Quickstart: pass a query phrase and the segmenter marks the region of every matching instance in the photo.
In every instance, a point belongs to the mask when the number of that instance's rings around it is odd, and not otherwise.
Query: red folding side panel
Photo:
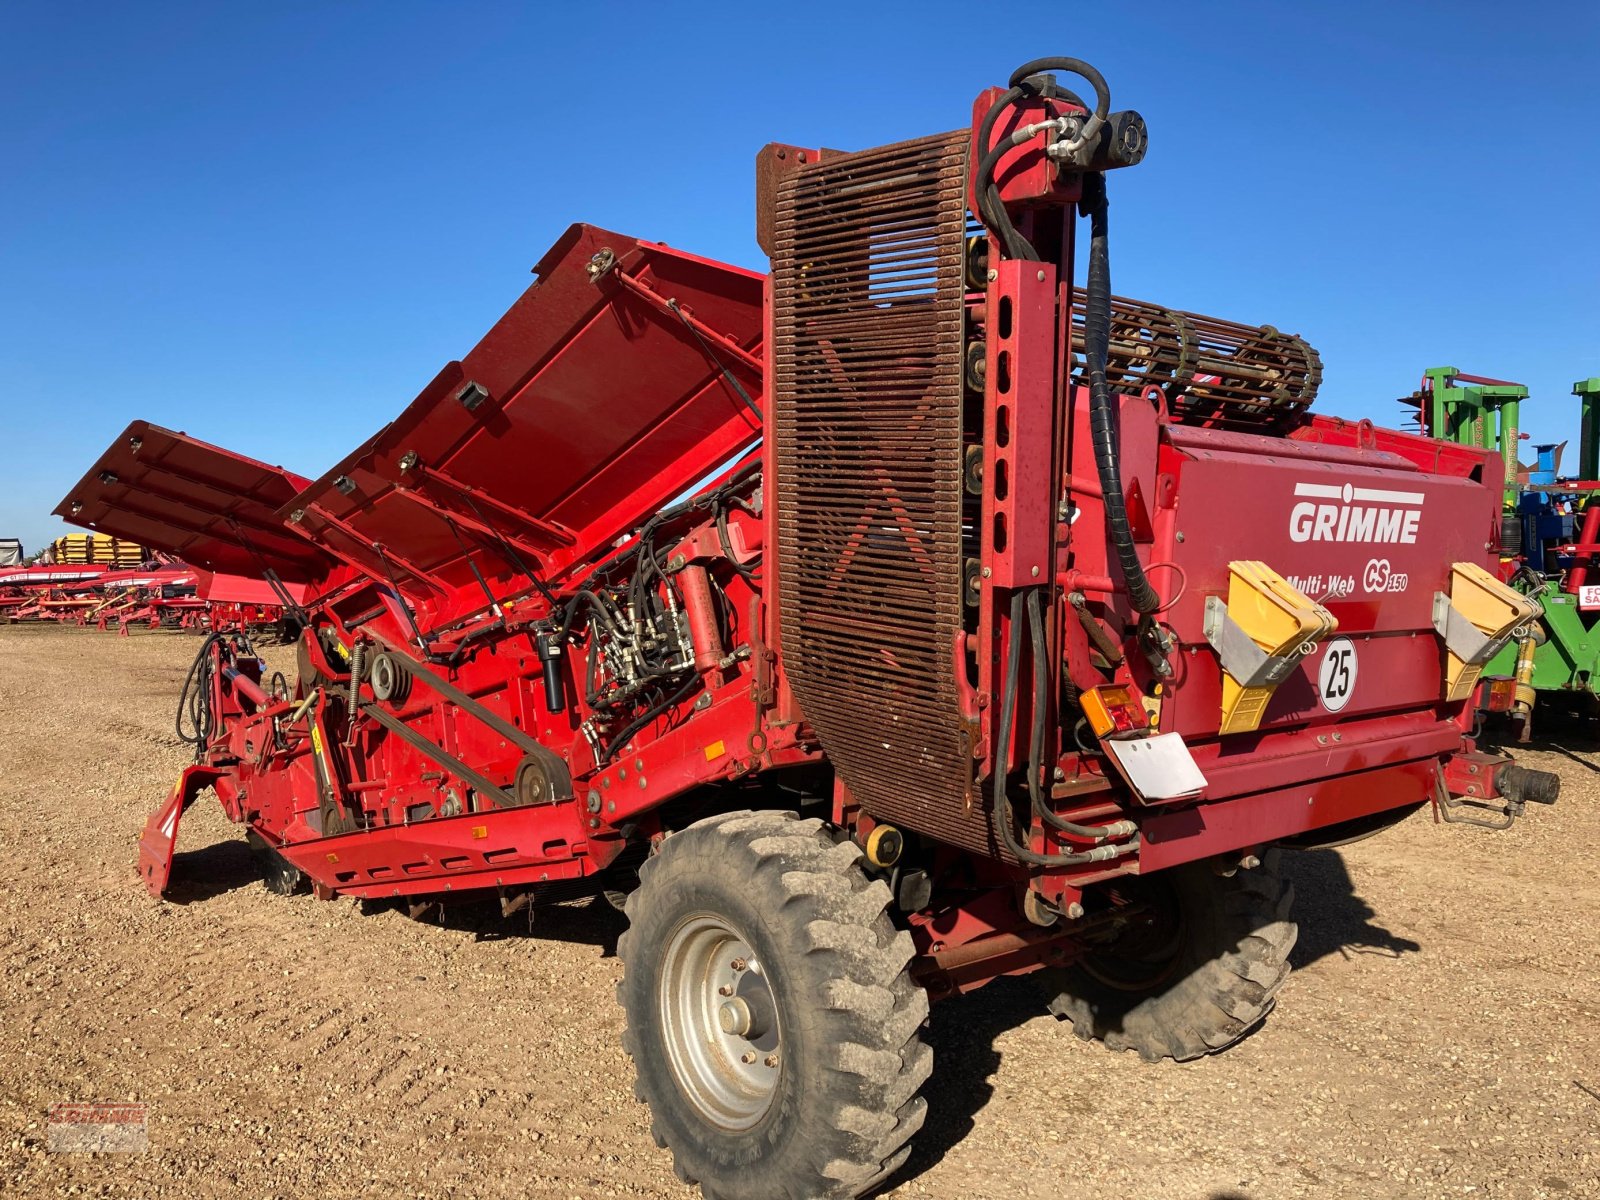
[[[464,359],[448,364],[399,417],[281,509],[280,516],[370,575],[439,599],[457,589],[475,589],[469,559],[488,577],[521,586],[524,565],[554,580],[595,555],[761,436],[755,400],[762,393],[755,358],[763,332],[761,275],[582,224],[572,226],[535,268],[539,278]]]
[[[287,581],[304,583],[323,578],[334,560],[315,544],[284,526],[276,510],[307,485],[304,477],[142,421],[135,421],[119,436],[54,510],[56,515],[74,524],[161,551],[198,568],[259,577],[269,568]]]

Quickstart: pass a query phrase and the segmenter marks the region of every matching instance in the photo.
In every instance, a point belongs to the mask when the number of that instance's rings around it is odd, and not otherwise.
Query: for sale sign
[[[1579,587],[1578,592],[1579,608],[1586,611],[1600,609],[1600,585],[1584,585]]]

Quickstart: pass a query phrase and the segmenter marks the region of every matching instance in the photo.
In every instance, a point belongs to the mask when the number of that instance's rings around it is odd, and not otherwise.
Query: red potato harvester
[[[1444,820],[1508,825],[1528,800],[1554,801],[1557,780],[1474,747],[1470,704],[1483,662],[1538,610],[1493,578],[1501,489],[1488,453],[1309,413],[1322,366],[1303,339],[1111,295],[1106,177],[1143,159],[1146,129],[1086,63],[1047,58],[978,96],[968,127],[857,153],[769,145],[758,157],[758,230],[769,278],[584,224],[571,227],[536,267],[537,281],[463,360],[450,363],[394,421],[315,483],[142,423],[131,426],[64,501],[60,514],[219,572],[258,576],[303,624],[296,680],[270,679],[242,636],[214,632],[198,657],[183,708],[198,753],[141,839],[141,872],[153,893],[166,888],[180,814],[206,785],[258,849],[275,891],[309,882],[320,896],[395,897],[420,911],[455,896],[498,894],[507,913],[586,887],[626,903],[622,1002],[641,1095],[680,1172],[714,1197],[859,1196],[898,1167],[924,1117],[929,1002],[1009,974],[1042,971],[1053,1010],[1083,1035],[1154,1058],[1191,1059],[1231,1044],[1272,1008],[1296,934],[1275,847],[1328,845],[1382,830],[1429,803]],[[1074,283],[1079,230],[1086,234],[1086,283]]]
[[[0,616],[10,621],[33,620],[58,620],[64,611],[73,616],[96,601],[78,598],[71,593],[98,587],[100,580],[114,569],[106,564],[59,565],[54,564],[0,567]]]

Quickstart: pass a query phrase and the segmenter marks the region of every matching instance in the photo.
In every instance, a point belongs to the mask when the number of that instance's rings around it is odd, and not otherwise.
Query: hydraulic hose
[[[1020,861],[1033,865],[1064,865],[1057,856],[1040,855],[1018,843],[1013,830],[1013,819],[1008,790],[1010,767],[1009,747],[1014,717],[1020,664],[1025,595],[1020,591],[1013,594],[1010,612],[1010,629],[1006,659],[1001,711],[996,737],[996,765],[993,775],[994,819],[1000,841]]]
[[[682,685],[663,701],[638,716],[607,742],[597,765],[604,765],[614,758],[618,750],[626,745],[637,733],[656,719],[687,699],[703,683],[699,675],[691,674]]]
[[[1104,174],[1091,172],[1084,177],[1081,207],[1090,220],[1091,235],[1085,305],[1085,355],[1089,378],[1091,439],[1105,513],[1107,536],[1123,574],[1132,609],[1141,615],[1155,613],[1161,602],[1140,561],[1128,517],[1121,476],[1116,420],[1107,377],[1111,313],[1107,207]]]
[[[1030,61],[1014,71],[1008,82],[1008,90],[1000,96],[985,115],[978,129],[977,144],[983,154],[976,175],[976,196],[980,217],[1002,242],[1008,257],[1036,261],[1038,256],[1031,244],[1016,229],[999,198],[993,177],[1002,156],[1019,143],[1016,134],[1005,139],[992,147],[990,141],[999,118],[1006,110],[1024,99],[1038,95],[1062,100],[1084,109],[1089,108],[1074,92],[1053,84],[1035,83],[1031,77],[1044,72],[1062,71],[1078,75],[1090,83],[1096,94],[1095,108],[1081,136],[1085,140],[1095,134],[1109,115],[1109,90],[1102,75],[1088,63],[1075,58],[1049,57]]]
[[[1000,720],[996,736],[996,765],[993,777],[994,819],[1000,841],[1013,856],[1023,863],[1039,866],[1073,866],[1111,859],[1133,851],[1138,846],[1137,838],[1115,846],[1100,846],[1085,852],[1048,855],[1038,853],[1018,842],[1013,829],[1013,817],[1008,788],[1010,769],[1009,745],[1014,721],[1023,630],[1028,594],[1018,591],[1012,597],[1010,613],[1011,619]],[[1035,739],[1029,758],[1037,758],[1039,739]],[[1047,676],[1043,666],[1045,660],[1039,659],[1037,674]],[[1036,712],[1035,731],[1041,723]]]
[[[1042,756],[1046,740],[1050,677],[1046,665],[1049,661],[1041,588],[1028,592],[1027,610],[1034,664],[1034,705],[1027,781],[1031,804],[1035,816],[1049,828],[1081,838],[1103,841],[1136,833],[1138,827],[1128,820],[1105,826],[1083,825],[1066,820],[1049,809],[1042,792]]]
[[[735,555],[731,543],[728,524],[728,504],[724,502],[717,506],[715,512],[715,522],[721,548],[731,568],[753,587],[759,589],[760,579],[753,569],[739,561]]]
[[[608,609],[595,592],[586,589],[575,592],[567,604],[559,630],[559,638],[563,646],[569,636],[576,619],[580,605],[586,605],[594,610],[610,627],[614,634],[621,636],[623,632],[614,614]]]
[[[195,747],[196,762],[201,760],[215,726],[211,687],[214,671],[211,654],[212,648],[224,642],[225,634],[211,632],[203,641],[186,677],[181,693],[175,721],[175,732],[181,742]]]
[[[1096,105],[1092,113],[1102,124],[1109,114],[1110,101],[1108,87],[1102,74],[1090,64],[1078,58],[1062,56],[1047,56],[1027,62],[1013,71],[1008,81],[1010,87],[1018,87],[1035,75],[1060,71],[1076,74],[1091,84],[1096,94]],[[1087,105],[1072,92],[1064,88],[1054,87],[1053,92],[1060,97],[1087,109]]]
[[[1090,220],[1091,231],[1085,318],[1085,347],[1090,393],[1091,438],[1106,515],[1107,535],[1121,569],[1133,610],[1144,616],[1160,608],[1160,598],[1148,580],[1134,544],[1122,485],[1115,417],[1107,377],[1111,317],[1107,203],[1103,172],[1085,173],[1080,208]],[[990,108],[978,126],[977,143],[983,153],[976,174],[976,196],[980,217],[1001,243],[1007,257],[1037,261],[1037,251],[1016,228],[999,197],[993,176],[1002,156],[1018,143],[1010,136],[991,146],[994,130],[1003,112],[1025,99],[1039,94],[1087,107],[1074,93],[1033,78],[1044,72],[1068,72],[1089,81],[1095,93],[1095,107],[1080,136],[1084,141],[1098,133],[1110,112],[1109,89],[1102,75],[1088,63],[1071,57],[1047,57],[1029,61],[1012,72],[1007,89]]]

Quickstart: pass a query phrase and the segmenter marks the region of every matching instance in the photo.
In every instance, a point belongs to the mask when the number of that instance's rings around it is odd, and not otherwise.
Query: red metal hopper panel
[[[1163,610],[1162,621],[1193,654],[1186,657],[1180,684],[1163,710],[1162,729],[1179,731],[1192,742],[1216,733],[1222,681],[1204,631],[1207,597],[1228,595],[1228,562],[1257,557],[1331,612],[1338,628],[1275,689],[1260,728],[1340,725],[1354,738],[1354,721],[1364,716],[1408,710],[1432,715],[1440,706],[1442,644],[1433,629],[1434,596],[1450,588],[1451,563],[1489,564],[1500,511],[1500,491],[1468,477],[1430,473],[1395,452],[1312,441],[1272,439],[1220,430],[1174,427],[1164,431],[1170,447],[1161,469],[1176,477],[1173,507],[1158,510],[1155,561],[1173,564],[1174,597]],[[1348,687],[1333,705],[1321,694],[1319,679],[1329,647],[1343,643],[1349,648]],[[1249,759],[1259,773],[1262,759],[1256,740],[1240,738],[1219,751],[1222,760]],[[1425,734],[1417,732],[1411,744],[1422,745]]]
[[[224,573],[204,573],[198,583],[198,594],[205,600],[212,603],[269,606],[283,605],[283,597],[270,585],[261,579]],[[305,605],[311,597],[311,588],[286,582],[283,592],[296,604]]]
[[[269,568],[285,579],[305,582],[323,577],[333,561],[326,552],[284,526],[276,511],[307,484],[303,477],[142,421],[135,421],[123,432],[55,509],[55,514],[74,524],[163,551],[190,564],[212,570],[259,576]]]
[[[538,280],[463,360],[449,364],[398,418],[297,497],[280,512],[316,540],[369,573],[440,590],[470,586],[469,554],[488,577],[519,578],[518,560],[553,577],[597,552],[759,437],[762,425],[749,400],[762,394],[756,358],[763,333],[763,276],[586,225],[573,225],[535,267]]]

